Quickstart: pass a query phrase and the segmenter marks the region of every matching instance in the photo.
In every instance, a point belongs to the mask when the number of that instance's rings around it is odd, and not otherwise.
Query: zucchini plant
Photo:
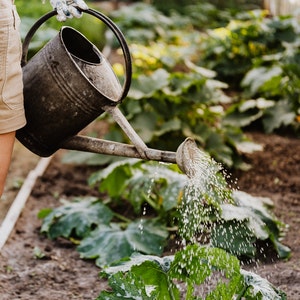
[[[241,269],[237,258],[218,248],[204,247],[196,245],[190,245],[178,252],[173,256],[160,257],[141,255],[136,254],[114,266],[104,269],[102,273],[104,277],[108,278],[112,291],[102,291],[96,300],[113,299],[154,299],[175,300],[184,299],[188,300],[197,299],[221,299],[225,300],[238,299],[285,300],[286,296],[284,292],[274,287],[271,283],[254,273]],[[208,285],[213,280],[215,287]]]
[[[218,173],[214,182],[202,187],[200,192],[186,194],[187,177],[177,171],[177,166],[167,166],[152,162],[144,162],[134,159],[128,159],[113,163],[102,170],[93,174],[89,179],[90,185],[98,185],[101,193],[101,198],[77,198],[72,202],[66,202],[63,206],[50,210],[45,209],[39,213],[43,220],[41,231],[47,234],[49,238],[63,237],[79,242],[77,249],[83,258],[95,259],[97,265],[102,267],[113,263],[136,252],[153,255],[161,255],[169,244],[183,240],[187,243],[195,243],[205,235],[206,239],[201,242],[223,249],[239,257],[255,257],[263,251],[263,247],[270,249],[270,245],[280,258],[288,258],[291,250],[280,243],[285,228],[284,224],[277,220],[269,211],[270,199],[255,197],[239,191],[231,191],[222,175]]]
[[[252,11],[238,15],[225,26],[221,28],[207,30],[208,34],[201,45],[202,51],[199,62],[201,66],[214,70],[217,74],[217,78],[226,82],[231,88],[238,91],[238,95],[226,112],[224,124],[240,127],[244,127],[259,123],[267,134],[282,129],[288,129],[299,135],[300,98],[299,93],[299,39],[298,35],[300,28],[298,22],[292,16],[285,16],[269,18],[266,11]]]

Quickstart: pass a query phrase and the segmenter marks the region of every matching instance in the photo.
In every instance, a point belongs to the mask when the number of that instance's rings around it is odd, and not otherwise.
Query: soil
[[[72,243],[63,239],[52,241],[40,234],[41,221],[36,217],[39,210],[43,208],[60,206],[59,198],[70,198],[74,196],[97,195],[97,191],[87,187],[86,178],[96,169],[83,166],[68,165],[61,163],[62,150],[59,150],[53,157],[45,173],[38,179],[10,237],[2,249],[0,257],[0,300],[31,299],[37,300],[48,299],[54,300],[71,299],[95,299],[103,289],[107,288],[106,280],[99,278],[99,270],[92,261],[85,261],[80,258]],[[268,280],[277,287],[285,291],[289,300],[300,300],[300,237],[299,233],[300,217],[300,140],[292,137],[257,133],[249,133],[253,140],[263,146],[264,150],[247,155],[245,159],[253,166],[248,172],[237,171],[232,175],[238,179],[239,189],[256,196],[269,197],[274,203],[273,211],[277,218],[290,226],[282,243],[292,249],[292,255],[290,259],[285,261],[271,257],[266,261],[259,261],[253,266],[247,266]],[[13,162],[8,181],[5,201],[1,201],[0,210],[5,211],[9,205],[9,195],[15,195],[17,191],[15,182],[22,172],[29,171],[39,159],[17,144],[17,150],[14,155]],[[45,256],[39,260],[34,254],[39,249]]]

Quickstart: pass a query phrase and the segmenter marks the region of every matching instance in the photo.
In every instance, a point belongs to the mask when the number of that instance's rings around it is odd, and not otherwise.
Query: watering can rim
[[[102,56],[102,52],[90,41],[79,31],[71,26],[65,25],[60,28],[59,33],[60,38],[64,47],[68,53],[68,54],[70,53],[67,49],[67,47],[62,36],[63,33],[61,32],[64,30],[70,29],[80,35],[90,43],[96,51],[100,54],[99,57],[99,63],[92,63],[77,56],[73,54],[71,54],[71,57],[74,57],[79,60],[84,62],[85,64],[96,65],[100,65],[106,57]]]
[[[111,105],[116,105],[121,102],[121,100],[116,98],[115,100],[107,95],[102,91],[92,82],[78,65],[76,61],[75,62],[74,57],[79,60],[89,65],[99,66],[103,65],[107,62],[109,66],[111,66],[110,65],[105,57],[99,49],[81,33],[81,32],[70,26],[62,26],[60,29],[58,34],[62,45],[65,51],[65,52],[70,59],[70,60],[80,74],[88,83],[90,85],[98,92],[110,101]],[[98,55],[99,59],[99,63],[91,63],[81,58],[74,55],[69,51],[67,46],[63,37],[63,31],[65,30],[70,30],[80,36],[91,45],[93,49],[95,54]],[[118,77],[113,73],[115,75],[116,79]]]

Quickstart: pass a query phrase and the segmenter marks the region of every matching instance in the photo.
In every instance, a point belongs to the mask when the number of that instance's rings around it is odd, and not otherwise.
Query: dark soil
[[[15,227],[0,256],[0,300],[29,299],[39,300],[46,299],[56,300],[69,299],[95,299],[103,289],[107,287],[106,282],[98,276],[100,269],[95,266],[93,262],[81,260],[72,243],[62,239],[51,241],[39,233],[41,222],[37,217],[38,210],[48,207],[56,207],[60,205],[59,199],[87,195],[97,195],[97,191],[90,189],[86,182],[88,176],[94,169],[81,166],[64,165],[59,161],[62,152],[58,152],[54,157],[44,175],[39,178]],[[300,300],[300,237],[299,233],[300,217],[300,140],[294,138],[256,133],[251,133],[253,140],[263,145],[265,150],[246,156],[247,161],[252,165],[252,170],[245,172],[235,172],[234,176],[238,178],[239,189],[253,195],[272,198],[274,205],[274,214],[282,221],[290,225],[282,244],[290,247],[292,251],[292,256],[287,262],[271,257],[266,262],[258,262],[251,268],[255,272],[268,279],[272,284],[286,292],[289,300]],[[36,259],[34,253],[36,247],[46,255],[43,259]]]

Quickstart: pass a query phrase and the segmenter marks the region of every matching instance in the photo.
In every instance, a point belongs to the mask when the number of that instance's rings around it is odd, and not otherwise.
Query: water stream
[[[205,243],[207,239],[206,235],[210,228],[212,221],[220,218],[220,204],[231,202],[231,192],[230,188],[227,184],[222,172],[222,166],[215,161],[208,155],[204,152],[197,149],[197,152],[193,154],[193,159],[189,161],[189,178],[183,194],[182,202],[179,209],[180,215],[179,233],[185,245],[188,242],[195,243],[200,241]]]

